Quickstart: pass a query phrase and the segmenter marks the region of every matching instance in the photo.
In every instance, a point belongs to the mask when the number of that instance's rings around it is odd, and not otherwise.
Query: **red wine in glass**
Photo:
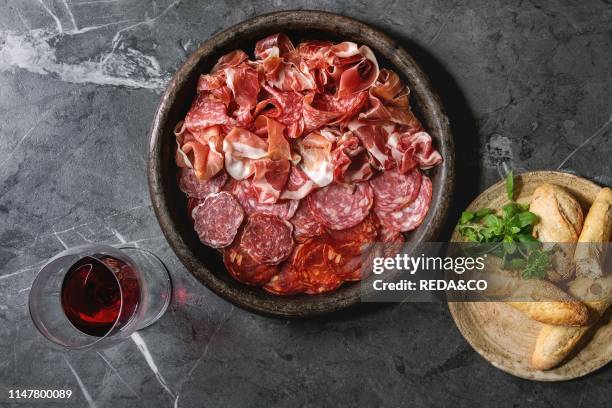
[[[119,259],[107,255],[101,256],[85,256],[72,265],[67,272],[61,287],[61,304],[66,316],[77,329],[88,335],[101,337],[109,333],[119,320],[119,325],[126,322],[133,316],[140,299],[140,291],[139,282],[133,268],[127,263]]]
[[[126,245],[117,248],[101,244],[89,244],[64,250],[49,260],[38,272],[29,293],[28,309],[34,325],[48,340],[69,349],[100,349],[114,345],[155,322],[164,314],[171,300],[172,287],[169,273],[162,261],[153,253],[145,249]]]

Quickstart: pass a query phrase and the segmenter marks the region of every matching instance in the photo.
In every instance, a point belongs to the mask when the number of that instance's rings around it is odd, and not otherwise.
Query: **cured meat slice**
[[[313,182],[300,168],[295,165],[292,165],[288,180],[283,191],[280,196],[281,199],[299,200],[307,196],[312,191],[315,186]]]
[[[232,195],[226,192],[219,192],[207,196],[203,203],[194,208],[192,214],[194,221],[194,228],[203,243],[214,248],[221,248],[230,245],[234,239],[243,220],[244,216],[244,212],[241,206]]]
[[[291,263],[287,262],[282,267],[280,272],[272,277],[266,285],[262,287],[265,291],[278,295],[282,295],[286,296],[293,295],[304,292],[305,288],[298,273]]]
[[[391,149],[391,153],[395,160],[401,172],[405,172],[417,166],[422,169],[427,169],[433,167],[442,162],[442,158],[438,151],[434,149],[431,136],[427,133],[423,131],[416,131],[418,132],[391,133],[388,139],[388,144]]]
[[[233,278],[245,284],[260,286],[266,284],[278,271],[277,265],[267,265],[261,264],[254,260],[244,249],[240,244],[240,240],[236,239],[233,244],[224,251],[223,257],[223,261],[228,271]]]
[[[239,65],[241,66],[225,68],[224,73],[225,73],[227,86],[231,89],[235,101],[237,105],[248,110],[254,108],[257,102],[257,96],[260,86],[257,71],[245,64]]]
[[[179,184],[180,189],[189,196],[200,199],[204,199],[210,194],[220,192],[227,180],[227,173],[223,172],[220,173],[216,176],[209,180],[201,180],[197,178],[194,170],[186,168],[182,168],[180,171]]]
[[[328,260],[327,253],[328,245],[316,239],[310,239],[296,246],[295,252],[292,258],[294,267],[298,273],[305,288],[305,293],[311,294],[315,294],[333,291],[341,285],[342,280],[335,272]]]
[[[280,200],[275,203],[260,203],[258,200],[258,192],[253,188],[251,180],[247,179],[245,180],[237,181],[233,181],[229,189],[241,205],[247,215],[251,215],[257,213],[272,214],[286,220],[290,219],[295,213],[299,204],[299,200]]]
[[[264,157],[267,155],[268,146],[265,140],[257,135],[245,129],[234,127],[226,136],[223,141],[223,149],[225,157],[225,168],[229,175],[238,180],[244,179],[252,175],[254,171],[253,165],[253,161]]]
[[[328,258],[333,266],[337,275],[344,281],[357,281],[367,278],[371,273],[371,268],[375,257],[380,257],[382,253],[382,249],[380,245],[375,245],[365,250],[359,255],[353,255],[343,254],[332,249],[328,251]]]
[[[321,132],[314,132],[309,134],[305,137],[300,139],[295,143],[298,151],[301,156],[302,160],[300,164],[301,168],[317,186],[322,187],[329,185],[333,179],[333,173],[334,167],[332,161],[332,141],[328,140]]]
[[[177,148],[175,158],[177,166],[183,168],[189,168],[194,170],[198,178],[202,180],[208,180],[218,173],[223,169],[222,138],[220,134],[219,126],[212,126],[192,134],[187,129],[183,121],[176,125],[175,132]]]
[[[185,125],[188,130],[192,132],[200,131],[210,126],[217,125],[232,125],[235,121],[227,115],[227,108],[223,101],[213,97],[207,92],[199,93],[187,114],[185,118]]]
[[[215,72],[223,70],[228,67],[236,66],[240,64],[244,61],[248,59],[248,55],[243,51],[238,49],[228,53],[221,57],[219,59],[215,65],[211,70],[211,73],[215,73]]]
[[[405,241],[405,239],[402,233],[386,228],[381,228],[379,235],[379,239],[382,246],[383,253],[385,257],[392,257],[399,253],[403,246]]]
[[[401,173],[396,169],[383,172],[370,180],[370,184],[373,190],[375,199],[374,204],[374,208],[384,211],[392,211],[403,207],[415,200],[419,192],[423,175],[419,169],[414,169],[405,174]]]
[[[428,176],[423,175],[422,181],[418,196],[412,203],[407,206],[394,211],[385,211],[375,208],[375,211],[382,224],[391,230],[404,232],[413,230],[419,226],[427,214],[432,196],[432,183]]]
[[[254,174],[251,183],[251,187],[256,191],[258,202],[264,204],[273,204],[277,202],[287,182],[291,166],[289,160],[280,160],[276,161],[268,159],[260,159],[253,162]]]
[[[331,229],[338,230],[346,229],[356,225],[365,219],[369,212],[373,202],[373,193],[369,183],[366,182],[356,183],[356,187],[352,191],[346,186],[334,183],[316,191],[308,196],[308,202],[313,215],[325,226]]]
[[[359,138],[363,145],[368,151],[373,166],[380,170],[388,170],[392,168],[396,165],[392,155],[391,150],[388,145],[389,132],[393,130],[394,125],[388,126],[383,126],[359,120],[353,120],[348,125],[349,129]]]
[[[274,215],[261,213],[257,213],[250,216],[245,227],[240,239],[241,245],[250,256],[260,263],[270,265],[275,265],[283,261],[290,255],[294,245],[292,234],[292,225],[288,222]]]
[[[306,201],[301,201],[299,206],[294,216],[290,220],[294,227],[293,231],[295,239],[299,242],[311,237],[320,236],[323,232],[323,226],[314,218]]]
[[[337,142],[337,146],[332,152],[334,168],[334,180],[337,182],[352,183],[350,182],[364,181],[372,177],[373,171],[368,158],[367,152],[360,143],[359,139],[349,131],[340,137]]]
[[[371,212],[362,222],[350,228],[342,230],[328,230],[325,238],[336,250],[345,254],[355,255],[359,255],[376,242],[380,225],[375,215]]]

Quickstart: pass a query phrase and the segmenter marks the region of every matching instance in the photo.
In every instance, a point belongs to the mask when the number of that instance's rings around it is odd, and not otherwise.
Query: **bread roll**
[[[545,370],[553,368],[560,364],[570,353],[594,324],[598,321],[612,302],[612,275],[595,280],[584,278],[578,278],[570,284],[570,294],[584,301],[588,307],[590,312],[589,325],[578,327],[568,327],[549,325],[545,325],[538,336],[531,360],[532,367],[541,370]]]
[[[576,326],[585,324],[588,319],[588,311],[585,305],[573,298],[551,282],[537,279],[530,280],[522,279],[517,272],[502,269],[502,263],[500,259],[495,257],[488,257],[485,261],[485,269],[480,273],[489,285],[483,294],[489,298],[502,301],[519,310],[529,317],[539,322],[556,325]],[[473,273],[470,278],[475,278]]]
[[[529,209],[541,219],[533,228],[533,236],[544,243],[552,243],[548,247],[556,243],[563,243],[551,258],[552,266],[548,273],[548,278],[554,282],[570,279],[574,273],[573,256],[574,248],[573,243],[577,242],[584,220],[582,209],[574,197],[563,188],[549,183],[543,183],[535,189]]]
[[[602,277],[604,274],[602,268],[608,247],[611,233],[612,233],[612,189],[608,188],[602,188],[598,194],[589,211],[585,220],[583,229],[579,237],[577,246],[574,255],[574,259],[576,266],[576,275],[594,278]]]

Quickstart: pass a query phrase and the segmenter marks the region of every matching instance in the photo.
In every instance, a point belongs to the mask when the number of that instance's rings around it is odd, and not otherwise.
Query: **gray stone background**
[[[497,370],[476,354],[458,333],[444,304],[401,304],[313,321],[276,320],[248,313],[215,296],[188,274],[165,243],[150,207],[145,174],[147,132],[163,87],[186,56],[211,35],[256,14],[285,9],[322,9],[348,15],[378,27],[403,43],[430,75],[449,112],[455,135],[459,168],[455,213],[481,190],[498,180],[504,164],[517,170],[560,169],[574,172],[604,185],[611,185],[612,6],[609,1],[306,1],[268,1],[0,0],[0,406],[152,407],[283,406],[416,406],[583,407],[610,406],[612,371],[609,366],[582,379],[554,384],[523,381]],[[169,264],[175,284],[175,301],[160,322],[140,333],[147,349],[140,349],[130,340],[101,352],[72,353],[57,349],[36,332],[24,308],[34,274],[44,261],[62,249],[89,241],[116,244],[127,241],[155,251]],[[8,402],[8,388],[71,388],[75,394],[68,402]]]

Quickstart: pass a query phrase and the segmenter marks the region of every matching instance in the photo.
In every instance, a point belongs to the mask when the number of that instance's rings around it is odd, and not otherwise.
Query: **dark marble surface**
[[[202,2],[194,0],[0,0],[0,406],[25,406],[7,401],[7,389],[36,387],[73,389],[74,397],[67,403],[47,403],[43,406],[139,407],[164,406],[400,406],[601,407],[610,405],[612,374],[610,366],[582,379],[554,384],[523,381],[497,370],[476,354],[458,333],[444,304],[402,304],[315,321],[284,321],[258,316],[232,306],[200,285],[175,258],[161,234],[149,203],[145,174],[147,134],[160,94],[174,71],[198,43],[222,29],[254,15],[275,10],[303,8],[334,11],[368,22],[400,40],[429,74],[444,99],[455,133],[459,167],[457,208],[498,179],[504,165],[518,170],[557,169],[571,171],[605,185],[612,185],[612,77],[612,7],[609,1],[334,1],[250,1]],[[170,265],[176,296],[167,314],[155,325],[140,333],[152,358],[149,364],[132,339],[102,352],[65,352],[54,347],[35,331],[24,306],[36,269],[57,251],[89,241],[116,244],[127,241],[155,251]]]

